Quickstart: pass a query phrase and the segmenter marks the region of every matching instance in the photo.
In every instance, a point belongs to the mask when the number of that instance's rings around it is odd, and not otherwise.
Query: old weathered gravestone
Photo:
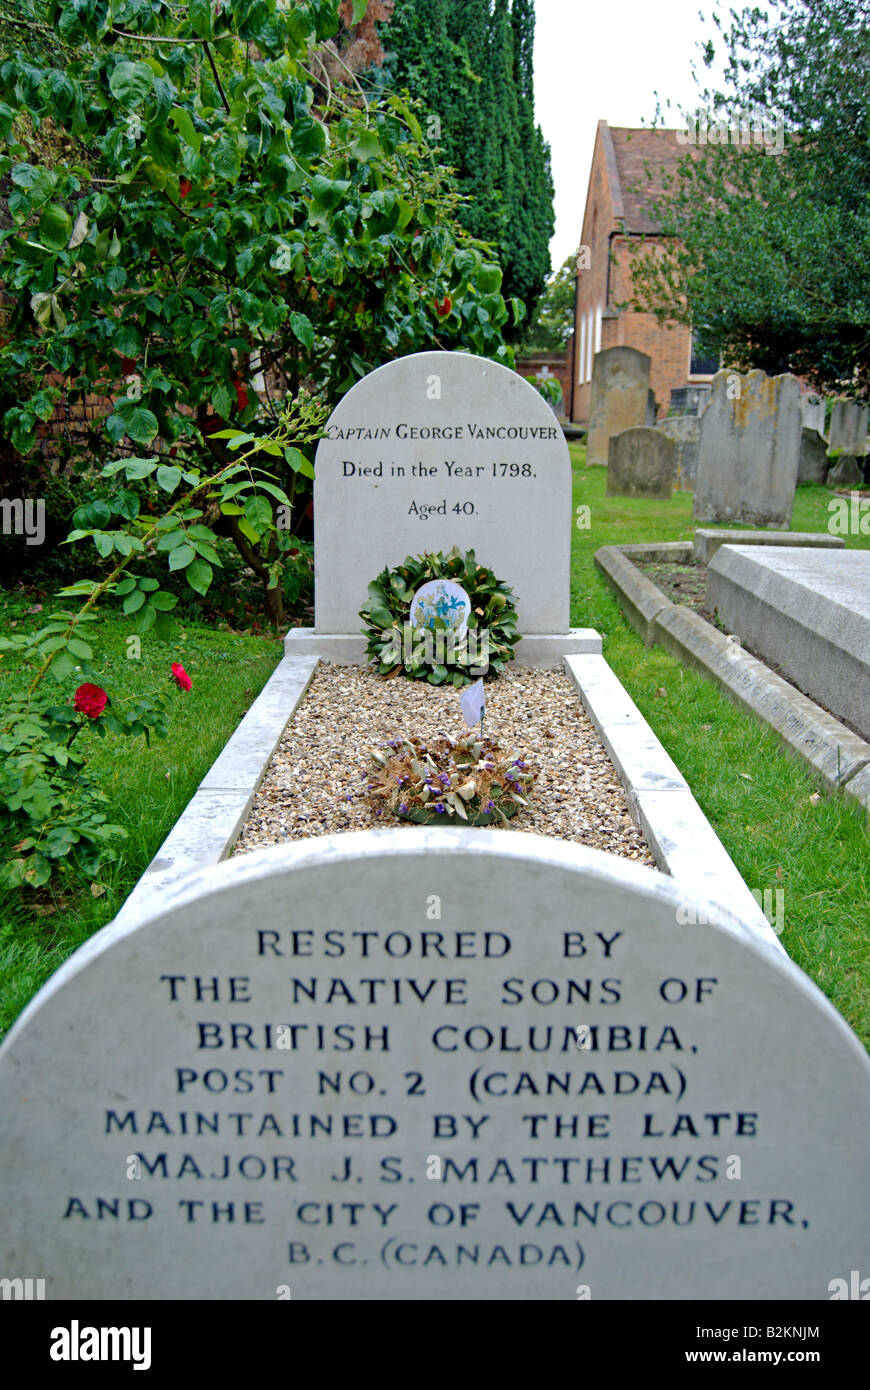
[[[726,910],[686,898],[673,880],[600,852],[515,832],[421,830],[340,835],[270,849],[197,873],[141,921],[104,929],[64,964],[20,1019],[0,1053],[0,1162],[4,1177],[0,1264],[6,1276],[44,1276],[47,1299],[558,1299],[686,1299],[828,1299],[830,1281],[862,1267],[868,1246],[867,1155],[870,1144],[870,1062],[856,1038],[807,976]]]
[[[809,482],[824,484],[829,466],[826,440],[817,429],[804,426],[801,433],[801,447],[797,480],[799,484]]]
[[[696,522],[738,522],[781,529],[789,529],[797,477],[801,442],[800,388],[797,378],[788,374],[770,378],[758,370],[742,378],[725,370],[714,377],[712,395],[701,420],[701,433],[693,512]]]
[[[658,429],[637,426],[610,438],[607,483],[607,495],[642,496],[670,498],[674,471],[674,442]]]
[[[860,457],[867,451],[868,419],[868,407],[857,402],[848,400],[835,400],[832,407],[831,422],[828,447],[832,453],[845,454]]]
[[[479,560],[514,588],[522,633],[565,633],[569,626],[569,574],[571,523],[571,469],[567,445],[553,413],[539,392],[520,376],[497,363],[464,353],[429,352],[398,359],[376,370],[352,388],[333,412],[316,454],[314,496],[315,538],[315,624],[317,633],[355,633],[369,584],[384,567],[399,565],[407,555],[454,547],[475,551]]]
[[[830,469],[827,474],[826,481],[827,486],[833,489],[842,489],[857,488],[863,486],[863,472],[859,460],[854,455],[843,454],[832,457]]]
[[[802,420],[803,428],[809,430],[816,430],[824,438],[825,428],[826,404],[824,398],[811,394],[801,394]]]
[[[629,347],[613,347],[595,354],[591,387],[590,412],[586,464],[608,464],[609,438],[630,428],[646,425],[648,412],[650,360],[646,354]]]
[[[700,420],[696,415],[668,417],[656,427],[674,442],[674,486],[677,490],[694,491],[698,459],[700,436]]]

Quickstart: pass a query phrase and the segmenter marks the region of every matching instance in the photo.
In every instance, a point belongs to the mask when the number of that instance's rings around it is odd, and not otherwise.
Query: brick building
[[[655,394],[659,420],[668,413],[672,390],[710,382],[718,364],[694,353],[692,332],[687,326],[674,323],[660,324],[653,315],[614,307],[631,297],[631,249],[643,235],[655,242],[659,230],[645,208],[663,189],[663,179],[686,153],[674,130],[613,128],[604,119],[598,123],[580,245],[589,250],[589,267],[578,271],[573,348],[573,393],[568,405],[571,421],[588,424],[593,358],[596,351],[615,346],[631,346],[649,355],[651,362],[651,386]]]

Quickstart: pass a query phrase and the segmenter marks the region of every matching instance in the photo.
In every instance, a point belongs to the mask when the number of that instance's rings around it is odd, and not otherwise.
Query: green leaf
[[[182,107],[174,107],[171,113],[171,118],[174,122],[179,134],[190,147],[198,154],[202,143],[202,135],[196,131],[192,117],[188,110]]]
[[[309,478],[313,479],[315,475],[313,466],[297,448],[289,446],[284,449],[284,456],[288,464],[296,471]]]
[[[196,558],[194,548],[185,542],[174,547],[171,552],[169,559],[169,567],[170,571],[174,571],[185,568],[192,564]]]
[[[195,541],[195,548],[198,555],[202,557],[216,567],[222,567],[222,563],[219,556],[214,547],[207,543],[202,541]]]
[[[311,186],[314,197],[313,210],[316,214],[330,211],[335,209],[341,201],[351,186],[348,181],[336,180],[330,180],[320,175],[316,175],[312,180]]]
[[[212,0],[189,0],[188,12],[190,25],[196,35],[202,38],[211,38],[213,33]]]
[[[158,434],[158,422],[155,415],[148,409],[138,405],[130,409],[123,409],[123,403],[119,401],[114,412],[106,421],[106,430],[113,442],[119,442],[126,434],[137,443],[148,445]],[[128,478],[147,476],[142,473],[131,472],[128,465],[127,472]]]
[[[140,480],[151,476],[157,466],[157,459],[132,458],[126,461],[125,466],[126,474],[129,481]]]
[[[367,162],[372,159],[376,159],[382,152],[379,138],[376,131],[372,129],[363,129],[351,145],[351,151],[356,158],[363,162]]]
[[[135,105],[149,95],[153,88],[155,75],[148,64],[141,62],[122,61],[113,68],[109,83],[112,94],[122,105]],[[211,16],[210,0],[203,0]]]
[[[145,594],[141,591],[136,589],[127,596],[124,601],[123,608],[124,613],[129,615],[140,610],[145,602]]]
[[[495,264],[489,263],[483,265],[477,277],[477,284],[483,293],[495,293],[500,289],[503,277],[501,268]]]
[[[365,17],[367,9],[368,0],[353,0],[351,20],[351,25],[356,25]]]
[[[224,416],[228,415],[232,409],[234,401],[234,394],[225,383],[221,383],[212,391],[211,398],[212,404],[219,415]]]
[[[163,465],[157,468],[156,473],[156,482],[161,489],[171,494],[177,487],[181,481],[182,471],[179,467]]]
[[[72,227],[72,220],[64,208],[57,204],[49,204],[44,209],[39,221],[39,237],[42,245],[52,250],[59,251],[66,247],[71,235]],[[49,298],[49,310],[51,305]]]
[[[153,607],[160,612],[170,612],[177,604],[178,600],[176,596],[162,590],[152,594],[150,602]]]
[[[429,683],[435,685],[440,685],[443,681],[447,679],[448,674],[447,667],[440,665],[434,665],[427,678]]]
[[[214,171],[217,177],[231,183],[237,182],[241,172],[241,160],[237,143],[223,135],[215,147],[213,162]]]
[[[297,339],[311,352],[314,347],[314,328],[309,318],[304,313],[293,311],[290,316],[290,326]]]
[[[245,515],[249,523],[256,529],[261,532],[271,526],[273,518],[271,504],[263,497],[254,496],[247,499],[245,503]]]
[[[93,650],[89,644],[78,638],[69,638],[67,645],[68,650],[72,655],[84,660],[91,660],[93,656]]]
[[[154,608],[151,604],[146,602],[143,606],[134,616],[134,631],[140,635],[145,635],[150,629],[154,625],[157,615]]]
[[[59,682],[64,680],[74,671],[75,663],[72,657],[65,651],[58,654],[52,662],[50,669],[51,675]]]
[[[212,581],[213,573],[211,565],[204,560],[197,558],[187,567],[185,574],[186,580],[195,591],[202,595],[206,593]]]

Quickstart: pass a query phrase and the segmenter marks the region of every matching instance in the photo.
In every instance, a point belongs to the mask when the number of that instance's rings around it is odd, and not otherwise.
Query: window
[[[691,335],[689,361],[689,377],[711,377],[719,371],[720,365],[718,356],[701,355],[696,344],[696,333],[694,329]]]

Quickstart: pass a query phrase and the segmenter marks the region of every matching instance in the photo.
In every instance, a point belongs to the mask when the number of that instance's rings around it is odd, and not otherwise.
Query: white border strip
[[[645,835],[659,869],[679,882],[684,892],[697,894],[699,902],[728,903],[739,918],[754,928],[765,941],[783,952],[782,944],[703,813],[684,778],[602,655],[566,656],[563,662],[585,709],[611,759],[623,785],[632,818]]]

